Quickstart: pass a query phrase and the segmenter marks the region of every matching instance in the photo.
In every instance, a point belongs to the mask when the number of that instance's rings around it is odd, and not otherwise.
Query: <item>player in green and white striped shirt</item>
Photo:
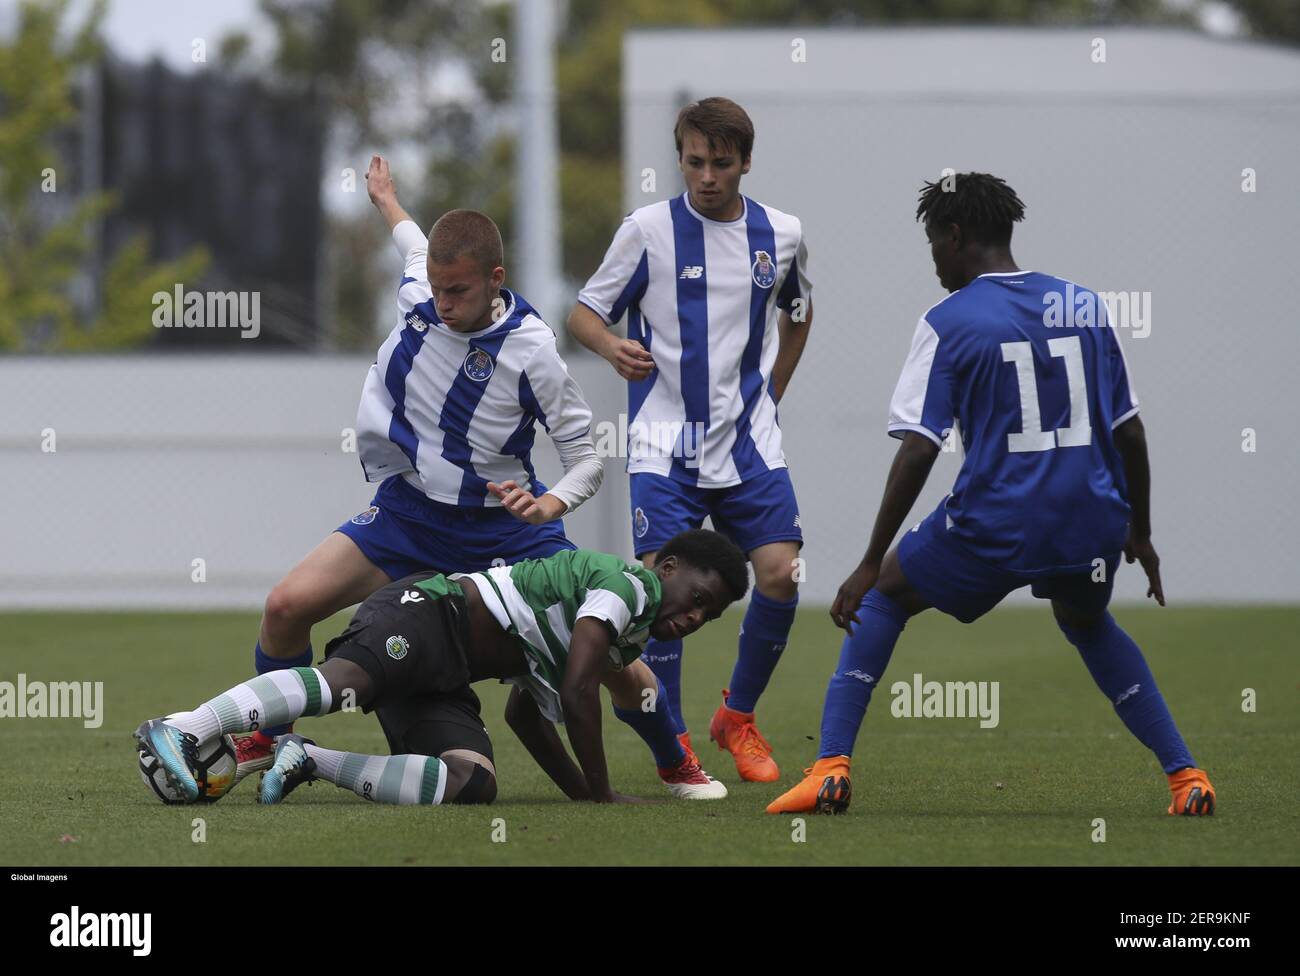
[[[380,803],[490,802],[497,792],[490,746],[470,684],[490,677],[513,683],[506,719],[532,755],[570,799],[629,801],[610,788],[602,743],[599,686],[608,685],[617,708],[642,708],[641,689],[658,689],[658,681],[638,657],[647,639],[675,640],[694,632],[747,592],[748,572],[743,553],[719,533],[693,529],[670,540],[651,571],[604,553],[576,549],[475,574],[420,574],[382,588],[364,602],[343,634],[329,643],[322,666],[269,672],[231,689],[193,710],[146,722],[135,733],[140,746],[159,760],[173,788],[192,801],[200,796],[195,771],[197,748],[219,735],[287,723],[305,715],[324,715],[348,705],[372,709],[432,695],[445,717],[436,755],[364,756],[327,750],[295,734],[278,739],[275,764],[262,781],[262,802],[277,802],[300,783],[322,777]],[[564,721],[578,764],[568,756],[553,724]]]

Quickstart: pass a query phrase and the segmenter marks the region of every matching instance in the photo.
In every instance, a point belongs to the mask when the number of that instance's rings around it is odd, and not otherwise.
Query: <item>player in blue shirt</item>
[[[1204,772],[1197,769],[1139,649],[1107,611],[1120,554],[1141,564],[1149,580],[1148,595],[1164,605],[1158,558],[1152,545],[1149,503],[1150,477],[1144,429],[1119,340],[1096,293],[1060,278],[1018,269],[1010,252],[1012,225],[1023,218],[1024,205],[1004,180],[972,172],[923,186],[918,207],[941,285],[952,294],[922,315],[890,409],[889,433],[901,439],[865,557],[840,588],[830,614],[848,634],[825,698],[819,757],[802,782],[769,805],[768,813],[843,812],[850,802],[850,754],[869,701],[908,618],[932,606],[969,624],[1014,590],[1029,584],[1035,596],[1050,600],[1058,624],[1127,728],[1156,755],[1170,781],[1172,814],[1213,814],[1216,795]],[[949,433],[961,437],[965,458],[950,496],[888,551]]]

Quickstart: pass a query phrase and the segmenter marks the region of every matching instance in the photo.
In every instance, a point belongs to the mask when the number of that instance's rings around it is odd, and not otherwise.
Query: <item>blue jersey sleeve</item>
[[[812,286],[807,273],[807,247],[801,231],[788,272],[778,294],[776,304],[782,311],[790,312],[797,307],[795,303],[802,301],[805,307],[811,296]]]

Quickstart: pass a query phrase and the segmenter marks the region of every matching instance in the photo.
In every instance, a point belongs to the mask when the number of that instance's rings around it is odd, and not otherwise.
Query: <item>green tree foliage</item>
[[[11,41],[0,44],[0,250],[0,351],[54,351],[122,348],[142,344],[152,336],[152,294],[203,272],[208,259],[200,249],[174,262],[150,263],[147,237],[141,234],[121,247],[106,267],[102,282],[103,303],[94,315],[84,315],[73,299],[74,281],[93,255],[93,226],[116,206],[112,193],[85,194],[65,205],[73,190],[55,142],[77,118],[72,85],[76,72],[97,62],[101,55],[98,33],[106,5],[99,0],[68,41],[60,40],[69,0],[47,2],[25,2],[20,6],[18,28]]]
[[[1261,39],[1281,41],[1293,45],[1300,45],[1300,3],[1295,0],[1236,0],[1232,5],[1244,17],[1252,35]]]

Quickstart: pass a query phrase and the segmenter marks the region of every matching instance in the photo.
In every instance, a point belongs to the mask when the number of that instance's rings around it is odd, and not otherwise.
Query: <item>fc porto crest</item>
[[[637,538],[643,538],[648,531],[649,526],[649,522],[648,518],[641,507],[636,507],[634,514],[634,532]]]
[[[763,250],[755,250],[755,260],[752,266],[752,276],[755,283],[759,287],[765,289],[772,287],[776,279],[776,267],[769,253]]]
[[[419,316],[414,310],[407,314],[405,321],[408,326],[418,333],[423,333],[427,330],[428,326]]]
[[[350,519],[352,523],[358,525],[367,525],[374,521],[380,511],[375,505]]]
[[[491,376],[494,370],[495,363],[490,354],[481,349],[473,348],[467,355],[463,365],[463,371],[468,378],[476,382],[486,382]]]

